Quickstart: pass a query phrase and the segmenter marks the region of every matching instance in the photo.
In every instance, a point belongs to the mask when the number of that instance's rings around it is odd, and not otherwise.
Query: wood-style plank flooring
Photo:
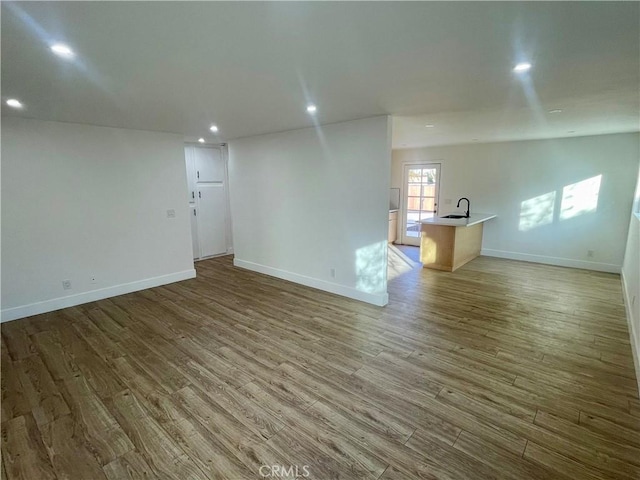
[[[232,267],[231,256],[196,263],[199,278],[3,324],[2,328],[2,479],[248,479],[296,477],[319,479],[554,479],[640,479],[640,407],[618,276],[481,257],[453,273],[414,269],[390,282],[390,305],[379,308]]]

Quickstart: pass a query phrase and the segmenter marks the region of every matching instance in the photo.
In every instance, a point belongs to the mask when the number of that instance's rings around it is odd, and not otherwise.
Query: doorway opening
[[[420,246],[420,221],[437,216],[440,172],[440,164],[430,163],[427,164],[405,164],[404,169],[404,179],[403,183],[404,189],[402,214],[403,218],[403,225],[401,233],[402,244]]]
[[[231,237],[228,192],[228,178],[226,156],[226,150],[224,145],[214,146],[185,145],[185,157],[188,185],[188,197],[190,213],[193,256],[195,260],[231,253]]]

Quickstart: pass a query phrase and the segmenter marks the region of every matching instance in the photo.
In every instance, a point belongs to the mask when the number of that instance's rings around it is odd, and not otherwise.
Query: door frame
[[[406,233],[408,202],[408,170],[414,168],[431,168],[435,167],[437,170],[435,204],[435,211],[434,215],[438,214],[440,202],[439,200],[440,192],[440,182],[442,162],[431,161],[429,162],[416,162],[404,163],[402,164],[403,172],[403,181],[401,191],[401,216],[400,221],[401,225],[400,236],[400,240],[401,244],[419,246],[420,243],[419,236],[416,245],[415,240],[411,240],[410,243],[406,243],[408,238],[413,239],[417,237],[407,237]]]
[[[225,202],[225,229],[226,251],[220,254],[206,257],[202,256],[201,245],[198,245],[198,256],[193,259],[197,261],[218,256],[228,255],[233,253],[233,241],[231,211],[230,205],[229,162],[228,143],[222,143],[216,144],[212,143],[204,144],[189,141],[184,143],[185,151],[185,158],[188,164],[188,157],[194,154],[188,147],[207,149],[219,149],[224,166],[223,183]],[[189,197],[189,207],[194,206],[196,210],[199,210],[198,192],[198,180],[196,177],[196,171],[195,158],[192,158],[190,173],[187,165],[187,176],[191,173],[193,178],[193,188],[194,194],[193,198]],[[198,228],[196,228],[196,235],[197,233]]]

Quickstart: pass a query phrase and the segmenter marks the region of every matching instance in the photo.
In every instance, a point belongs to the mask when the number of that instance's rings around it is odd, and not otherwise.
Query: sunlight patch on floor
[[[389,243],[388,250],[388,271],[387,276],[389,281],[402,275],[407,273],[420,266],[420,264],[412,260],[396,247]]]

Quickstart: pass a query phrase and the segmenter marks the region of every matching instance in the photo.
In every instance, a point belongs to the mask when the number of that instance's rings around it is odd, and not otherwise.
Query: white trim
[[[197,262],[202,261],[220,257],[228,256],[229,255],[233,253],[231,252],[225,252],[221,253],[208,256],[202,257],[195,259],[194,258],[194,262],[199,261]]]
[[[168,284],[197,277],[195,268],[183,271],[174,273],[145,279],[133,282],[81,293],[16,307],[5,309],[1,311],[1,318],[0,322],[4,322],[39,314],[45,313],[61,309],[107,298]]]
[[[352,287],[348,287],[341,285],[287,271],[235,258],[234,259],[234,266],[261,273],[278,278],[307,286],[364,302],[378,306],[385,306],[388,302],[388,293],[380,294],[369,293],[360,291]]]
[[[481,255],[516,260],[566,267],[613,273],[621,274],[621,265],[585,261],[566,258],[545,256],[507,251],[488,249],[481,249]]]
[[[622,271],[621,274],[622,290],[627,319],[633,358],[638,386],[638,390],[640,391],[640,357],[639,359],[640,347],[636,341],[636,336],[634,326],[636,322],[633,316],[633,310],[630,305],[628,291],[624,271]]]
[[[220,148],[224,159],[225,175],[225,226],[226,230],[225,234],[227,250],[227,254],[233,254],[233,239],[232,222],[231,211],[230,196],[229,165],[229,155],[227,143],[223,143]]]

